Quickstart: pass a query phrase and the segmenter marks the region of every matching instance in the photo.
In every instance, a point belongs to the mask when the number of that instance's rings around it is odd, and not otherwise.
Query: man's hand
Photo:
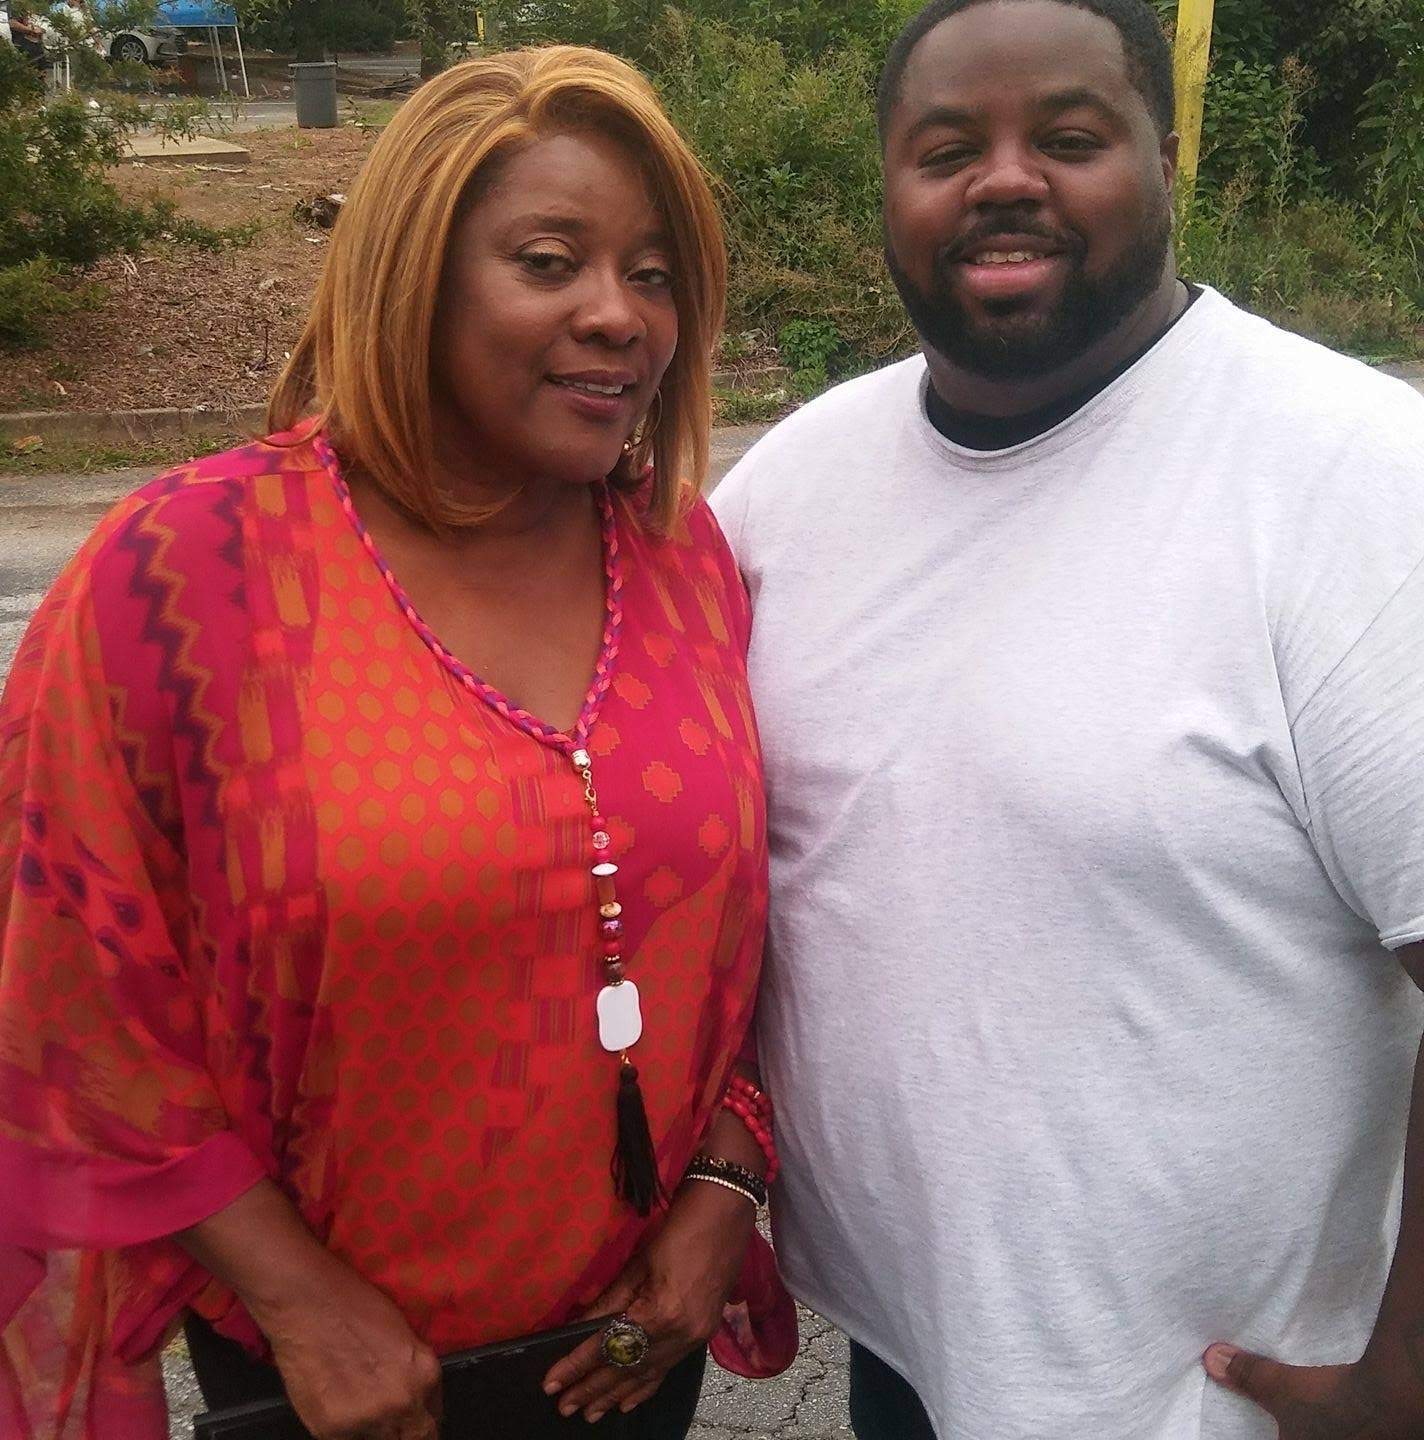
[[[669,1369],[710,1339],[721,1323],[724,1305],[738,1278],[755,1219],[755,1208],[743,1198],[709,1184],[687,1183],[676,1194],[664,1224],[587,1313],[612,1316],[624,1313],[646,1330],[652,1343],[645,1362],[625,1370],[604,1363],[601,1352],[602,1335],[596,1335],[553,1366],[545,1377],[544,1391],[557,1396],[561,1413],[569,1417],[581,1409],[591,1423],[615,1408],[627,1413],[655,1393]]]
[[[1221,1343],[1211,1345],[1202,1361],[1212,1379],[1263,1408],[1277,1423],[1279,1440],[1420,1440],[1424,1435],[1424,1047],[1423,1043],[1415,1067],[1406,1151],[1402,1216],[1394,1260],[1373,1334],[1360,1361],[1349,1365],[1306,1367],[1288,1365]],[[1402,947],[1396,955],[1415,984],[1424,991],[1424,942]]]
[[[1409,1376],[1396,1377],[1396,1386],[1366,1370],[1362,1364],[1316,1367],[1291,1366],[1224,1344],[1213,1344],[1202,1359],[1210,1378],[1263,1408],[1277,1423],[1279,1440],[1418,1440],[1424,1433],[1424,1409]]]

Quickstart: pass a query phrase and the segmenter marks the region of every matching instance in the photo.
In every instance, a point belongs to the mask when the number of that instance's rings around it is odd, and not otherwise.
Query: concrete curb
[[[221,409],[182,409],[173,407],[109,412],[88,412],[40,411],[0,414],[0,446],[31,435],[52,443],[128,444],[172,437],[226,435],[237,433],[260,434],[265,427],[266,402]]]

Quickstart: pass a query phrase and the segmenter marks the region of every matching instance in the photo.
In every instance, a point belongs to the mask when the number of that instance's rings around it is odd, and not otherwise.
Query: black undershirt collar
[[[926,388],[926,414],[934,428],[949,441],[966,449],[989,452],[1006,449],[1026,442],[1052,429],[1078,411],[1133,366],[1175,326],[1202,294],[1201,287],[1184,281],[1188,297],[1186,306],[1165,328],[1105,376],[1067,398],[1023,414],[1009,417],[987,416],[954,408],[939,396],[931,382]]]

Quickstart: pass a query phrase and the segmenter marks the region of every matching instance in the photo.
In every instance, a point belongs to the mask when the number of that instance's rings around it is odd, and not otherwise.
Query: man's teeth
[[[1042,254],[1020,251],[1013,252],[988,252],[974,257],[972,264],[1001,264],[1020,263],[1045,258]]]
[[[627,387],[623,385],[602,385],[589,382],[584,382],[569,380],[561,380],[557,382],[568,387],[596,394],[608,396],[620,396]]]

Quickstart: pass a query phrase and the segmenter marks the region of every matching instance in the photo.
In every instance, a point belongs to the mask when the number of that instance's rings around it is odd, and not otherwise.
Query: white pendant
[[[641,1036],[643,1027],[638,990],[633,982],[626,979],[619,984],[606,986],[598,993],[597,1002],[600,1041],[605,1050],[616,1053],[627,1049],[634,1045]]]

